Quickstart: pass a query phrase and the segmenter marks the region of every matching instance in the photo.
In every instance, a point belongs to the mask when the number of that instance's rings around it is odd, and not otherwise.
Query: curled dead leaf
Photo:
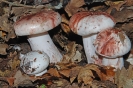
[[[68,34],[72,31],[71,30],[69,26],[69,21],[65,16],[65,14],[63,14],[61,15],[62,19],[61,26],[63,30],[66,34]]]
[[[133,4],[133,0],[125,0],[126,2],[126,6],[132,6]]]
[[[93,71],[95,71],[97,75],[101,78],[102,75],[100,70],[98,66],[94,64],[89,64],[85,66],[81,69],[80,70],[78,76],[77,80],[78,78],[78,83],[83,82],[85,83],[83,84],[87,84],[85,85],[90,84],[92,83],[92,82],[95,78],[96,77],[93,73]]]
[[[5,77],[7,76],[12,72],[8,70],[2,71],[0,70],[0,76]]]
[[[115,68],[114,67],[104,66],[103,68],[102,66],[101,74],[102,72],[102,76],[101,80],[103,81],[107,81],[108,80],[114,83],[115,71],[114,72]]]
[[[76,52],[76,46],[79,45],[74,42],[71,42],[67,44],[64,48],[66,50],[66,54],[63,56],[63,58],[62,62],[65,63],[69,63],[70,61],[74,61],[71,59],[75,56]]]
[[[125,1],[113,1],[115,2],[110,1],[106,1],[105,4],[109,6],[111,6],[105,11],[110,14],[111,12],[114,8],[118,11],[120,11],[122,6],[127,2]]]
[[[11,67],[11,70],[14,70],[18,68],[20,64],[20,60],[18,56],[16,55],[15,57],[8,62],[9,67]]]
[[[133,36],[133,29],[132,31],[133,27],[133,23],[131,22],[127,23],[124,23],[121,27],[121,28],[131,40],[132,42]]]
[[[60,74],[68,78],[69,78],[70,74],[70,69],[66,69],[68,70],[63,70],[59,71]]]
[[[80,11],[84,11],[86,9],[80,7],[86,4],[85,3],[84,0],[70,0],[68,4],[66,5],[65,10],[67,13],[69,17],[76,13],[76,12]]]
[[[10,86],[13,86],[15,78],[13,77],[9,77],[5,79],[8,81],[8,82]]]
[[[120,11],[115,11],[110,14],[114,17],[114,18],[117,23],[120,22],[120,23],[123,22],[129,22],[129,20],[133,19],[133,10],[130,10],[126,8],[124,8]],[[122,14],[125,13],[127,14]]]
[[[6,55],[8,53],[6,51],[8,48],[9,47],[8,44],[0,44],[0,54],[2,55]]]
[[[118,88],[132,88],[133,86],[133,81],[132,83],[133,79],[132,81],[133,77],[133,65],[130,65],[128,69],[124,69],[126,68],[124,67],[120,70],[118,69],[115,74],[115,82],[118,86]]]
[[[47,72],[48,73],[52,76],[59,77],[60,77],[60,76],[59,72],[55,69],[54,68],[50,68]]]

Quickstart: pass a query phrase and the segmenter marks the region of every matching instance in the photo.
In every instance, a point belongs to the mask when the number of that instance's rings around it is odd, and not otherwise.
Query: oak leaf
[[[101,78],[102,76],[101,72],[99,68],[100,67],[94,64],[89,64],[85,66],[81,69],[80,70],[78,76],[77,80],[78,78],[78,83],[83,82],[85,83],[83,84],[91,84],[92,82],[95,78],[96,77],[93,73],[93,71],[95,71],[97,75]]]
[[[84,0],[70,0],[68,4],[66,5],[65,10],[67,13],[69,17],[76,13],[76,12],[86,10],[83,8],[79,8],[84,5],[85,5],[85,4]]]

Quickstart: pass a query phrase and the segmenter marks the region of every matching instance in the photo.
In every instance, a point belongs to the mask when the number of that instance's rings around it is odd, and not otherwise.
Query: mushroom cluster
[[[32,50],[39,50],[44,52],[47,53],[50,58],[50,63],[56,63],[60,61],[61,61],[62,57],[61,53],[59,51],[55,45],[54,44],[49,34],[48,35],[48,31],[59,25],[61,22],[61,17],[59,13],[52,10],[43,10],[43,11],[35,13],[36,14],[31,14],[23,17],[16,21],[14,25],[15,32],[17,36],[28,36],[28,40]]]
[[[106,48],[105,52],[107,52],[109,48],[112,52],[114,48],[113,47],[110,43],[113,43],[111,42],[112,41],[105,39],[110,37],[110,35],[102,36],[103,38],[104,36],[103,41],[101,37],[101,39],[100,42],[103,42],[101,43],[96,43],[96,41],[99,41],[99,35],[100,37],[104,31],[111,30],[113,29],[116,23],[115,22],[114,18],[108,14],[104,12],[96,12],[82,11],[84,12],[79,12],[75,14],[70,18],[70,22],[69,25],[72,31],[77,34],[83,37],[83,42],[84,48],[88,63],[93,63],[101,65],[114,66],[115,68],[119,68],[123,67],[123,58],[121,56],[125,54],[129,51],[131,47],[131,43],[127,36],[122,32],[119,32],[112,36],[113,39],[116,39],[117,42],[120,42],[120,44],[115,44],[120,46],[117,47],[123,47],[123,49],[122,50],[125,48],[127,48],[126,52],[118,50],[114,53],[112,53],[114,57],[113,56],[110,60],[106,55],[105,53],[101,53],[100,51],[101,47],[102,47],[104,51],[104,47]],[[118,37],[119,34],[123,36],[124,37],[122,41],[120,40],[123,38]],[[117,53],[119,52],[120,55],[115,55],[116,52]],[[108,43],[104,42],[106,41],[111,41]],[[126,44],[127,40],[129,42]],[[100,47],[99,44],[102,44]],[[111,33],[114,31],[110,31]],[[99,34],[101,31],[101,35]],[[125,45],[122,46],[122,44],[123,44]],[[108,45],[109,43],[110,45],[110,46]],[[107,33],[109,33],[108,31]],[[119,63],[119,67],[118,65]]]

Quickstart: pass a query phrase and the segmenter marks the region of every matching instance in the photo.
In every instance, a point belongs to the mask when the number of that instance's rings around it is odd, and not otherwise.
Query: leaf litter
[[[131,41],[132,43],[133,39],[133,33],[132,29],[133,25],[133,1],[131,0],[90,0],[92,1],[86,0],[58,0],[54,2],[54,0],[43,0],[41,3],[40,0],[29,0],[31,1],[25,0],[1,0],[0,3],[0,39],[0,80],[0,88],[13,87],[28,87],[26,88],[35,87],[40,88],[39,86],[43,85],[43,84],[48,88],[132,88],[133,82],[132,83],[133,75],[133,65],[129,63],[129,64],[128,68],[123,67],[121,70],[117,68],[117,70],[112,67],[103,66],[99,66],[95,64],[87,64],[86,59],[84,52],[82,41],[76,38],[72,38],[75,36],[71,31],[69,27],[69,20],[71,16],[77,12],[82,11],[103,11],[107,12],[113,16],[115,18],[116,22],[116,28],[123,30],[127,34]],[[26,75],[19,66],[20,62],[19,55],[21,53],[26,53],[30,51],[31,51],[29,44],[27,42],[25,37],[20,37],[16,36],[13,27],[14,22],[19,19],[23,16],[37,12],[42,10],[44,9],[52,9],[57,11],[61,14],[62,20],[62,21],[59,28],[57,29],[60,31],[54,31],[53,30],[54,34],[51,33],[51,36],[55,44],[56,44],[63,55],[63,61],[59,63],[55,64],[50,64],[48,68],[48,72],[47,73],[43,75],[38,77]],[[126,59],[130,58],[128,57],[130,53],[130,51],[125,58]],[[121,40],[123,40],[123,37],[120,33]],[[131,61],[133,58],[131,57],[130,57]]]

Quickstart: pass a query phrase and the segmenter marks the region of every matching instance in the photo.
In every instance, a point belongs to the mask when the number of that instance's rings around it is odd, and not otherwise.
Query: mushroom
[[[28,36],[28,40],[32,50],[38,50],[46,52],[50,58],[50,63],[56,63],[60,61],[61,61],[62,57],[61,53],[59,51],[55,45],[54,44],[50,36],[47,31],[51,30],[52,29],[61,23],[61,19],[60,14],[52,10],[46,10],[39,12],[25,16],[19,19],[19,20],[14,23],[14,27],[16,35],[19,36],[26,36],[26,35]]]
[[[29,75],[41,76],[42,75],[47,72],[47,66],[48,68],[50,58],[49,57],[46,53],[39,51],[33,51],[29,52],[22,56],[21,56],[20,60],[21,58],[20,66],[25,73]]]
[[[75,14],[70,18],[70,22],[69,25],[72,31],[77,34],[83,37],[83,42],[84,48],[88,63],[91,63],[100,64],[98,65],[102,64],[101,61],[102,60],[98,58],[100,57],[96,54],[94,45],[93,44],[94,40],[95,40],[97,35],[100,31],[112,28],[115,26],[115,22],[113,18],[114,17],[112,17],[108,14],[104,12],[96,12],[82,11],[84,12],[79,12]]]
[[[123,55],[127,54],[130,50],[131,48],[131,44],[130,40],[126,34],[121,30],[117,29],[111,29],[102,31],[100,33],[99,32],[95,40],[94,47],[95,45],[96,53],[97,53],[105,58],[102,61],[103,65],[110,65],[116,68],[122,68],[123,66],[124,61],[123,60]]]

